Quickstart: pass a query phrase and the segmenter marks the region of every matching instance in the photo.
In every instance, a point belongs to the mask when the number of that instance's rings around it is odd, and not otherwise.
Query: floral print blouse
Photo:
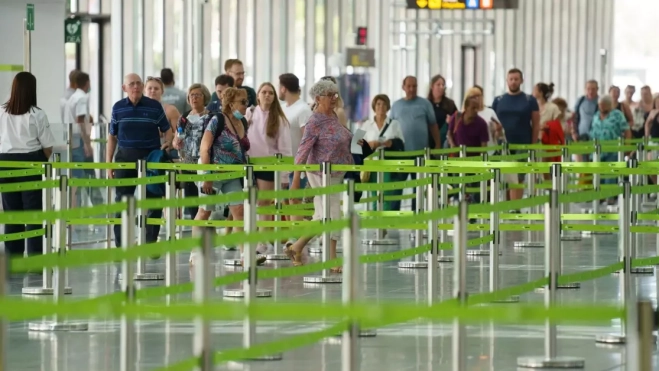
[[[350,165],[354,163],[353,157],[350,150],[352,138],[352,133],[344,126],[339,121],[337,115],[328,115],[316,112],[312,114],[305,126],[304,132],[295,159],[295,164],[303,164],[316,165],[325,162],[329,162],[333,164]],[[345,172],[332,172],[332,176],[343,176]],[[310,172],[316,174],[320,172]]]

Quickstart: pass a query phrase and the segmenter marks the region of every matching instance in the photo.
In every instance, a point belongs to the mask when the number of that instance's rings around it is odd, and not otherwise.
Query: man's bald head
[[[139,75],[133,73],[129,73],[124,77],[124,81],[122,87],[123,91],[127,94],[129,99],[135,104],[142,96],[143,92],[143,85],[142,80]]]

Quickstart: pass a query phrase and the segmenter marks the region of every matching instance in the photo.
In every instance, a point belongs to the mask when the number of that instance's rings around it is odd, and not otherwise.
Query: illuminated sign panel
[[[419,9],[438,10],[443,9],[450,10],[455,9],[459,10],[464,9],[474,10],[479,9],[517,9],[519,4],[519,0],[407,0],[407,9]]]

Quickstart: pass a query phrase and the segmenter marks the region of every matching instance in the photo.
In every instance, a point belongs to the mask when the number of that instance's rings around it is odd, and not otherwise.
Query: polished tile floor
[[[26,323],[11,323],[9,332],[8,371],[76,371],[80,370],[115,371],[119,369],[119,323],[114,321],[92,321],[88,332],[72,333],[28,333]],[[360,339],[361,370],[451,370],[451,328],[450,324],[415,322],[378,329],[377,337]],[[469,327],[467,344],[468,370],[485,370],[496,371],[517,369],[516,357],[539,355],[543,352],[544,328],[540,326],[496,326],[486,323]],[[137,324],[138,371],[156,369],[192,356],[193,327],[191,323],[160,321],[142,321]],[[560,355],[584,357],[587,371],[637,371],[625,368],[625,347],[600,347],[593,341],[596,335],[619,331],[618,322],[595,326],[559,326],[558,346]],[[374,300],[398,300],[408,302],[425,302],[427,286],[425,270],[399,270],[395,262],[366,265],[361,279],[364,297]],[[340,370],[341,346],[329,340],[284,353],[282,361],[266,362],[233,363],[218,365],[218,370],[301,370]],[[519,232],[505,233],[500,266],[502,287],[520,284],[543,277],[544,248],[516,249],[512,242],[526,239],[526,234]],[[617,258],[617,235],[587,237],[578,242],[564,242],[564,269],[566,273],[596,268],[612,264]],[[260,287],[274,289],[274,298],[260,300],[341,300],[341,285],[306,287],[301,277],[260,281]],[[116,266],[95,266],[70,272],[70,281],[76,297],[93,297],[119,290]],[[565,303],[617,303],[619,299],[619,276],[609,276],[592,281],[582,283],[581,289],[561,291],[558,300]],[[258,340],[266,341],[320,329],[327,325],[321,323],[276,323],[259,323]],[[215,322],[212,326],[213,342],[216,350],[240,347],[242,338],[242,322]],[[489,257],[470,259],[468,263],[468,290],[472,293],[488,291]],[[394,251],[411,246],[408,231],[392,231],[389,237],[399,238],[398,246],[364,246],[363,254]],[[655,275],[635,277],[638,295],[656,300],[658,287]],[[10,294],[20,295],[21,287],[41,285],[39,275],[12,275],[10,279]],[[451,297],[452,264],[443,264],[439,271],[441,283],[440,294],[443,300]],[[640,256],[656,256],[656,239],[654,235],[643,235],[640,239]],[[181,282],[191,279],[186,253],[179,256],[178,273]],[[76,233],[76,242],[98,238],[99,234],[83,229]],[[543,295],[529,292],[521,297],[522,301],[542,302]],[[165,270],[164,261],[149,262],[148,269],[161,272]],[[265,267],[289,266],[289,262],[278,262]],[[140,287],[164,284],[163,282],[139,283]],[[219,274],[225,269],[217,264],[216,270]],[[214,294],[219,301],[222,295],[217,290]],[[84,242],[79,248],[93,248]],[[223,253],[225,257],[233,257],[236,253]]]

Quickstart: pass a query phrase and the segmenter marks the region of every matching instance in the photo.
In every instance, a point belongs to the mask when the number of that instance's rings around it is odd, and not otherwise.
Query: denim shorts
[[[89,157],[85,156],[84,145],[82,138],[79,143],[77,148],[73,148],[71,151],[71,162],[80,163],[93,162],[93,157]],[[77,179],[85,178],[86,172],[84,169],[72,169],[71,176]]]
[[[300,185],[299,189],[304,189],[307,187],[308,181],[307,175],[303,173],[301,176],[300,181]],[[289,186],[294,183],[293,182],[294,172],[291,172],[289,175]]]
[[[213,182],[213,187],[217,192],[217,194],[228,194],[236,192],[243,192],[242,183],[240,179],[230,179],[221,181]],[[207,211],[217,211],[223,208],[224,205],[218,205],[200,205],[199,207]],[[243,205],[243,201],[233,201],[228,203],[229,206]],[[200,190],[199,195],[200,198],[212,196],[204,193]],[[200,189],[202,186],[202,182],[197,183]]]

